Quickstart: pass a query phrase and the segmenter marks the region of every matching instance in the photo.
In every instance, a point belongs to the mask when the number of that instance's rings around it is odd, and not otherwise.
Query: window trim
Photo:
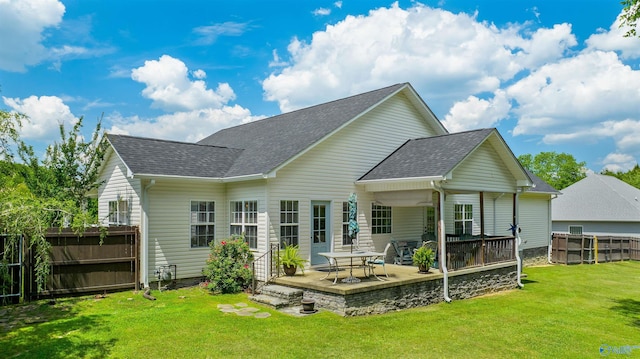
[[[125,199],[116,199],[108,202],[108,214],[107,223],[110,225],[123,225],[125,226],[130,224],[130,212],[129,201]],[[115,202],[115,211],[112,210],[112,206]],[[115,221],[111,219],[115,218]]]
[[[248,244],[251,250],[258,250],[258,223],[259,219],[258,200],[231,200],[229,203],[229,232],[230,236],[245,234],[245,242]],[[251,238],[246,234],[248,226],[255,229],[255,238]],[[250,211],[245,209],[249,203],[255,204],[255,211]],[[242,210],[240,212],[236,211],[235,203],[241,203]],[[250,218],[249,214],[255,214],[255,222],[249,222]],[[240,227],[240,233],[235,232],[233,227]],[[240,214],[240,222],[235,222],[237,214]]]
[[[189,205],[189,245],[191,249],[198,249],[209,248],[210,242],[215,242],[216,238],[216,202],[212,200],[190,200]],[[196,236],[200,237],[204,236],[206,245],[201,245],[198,237],[197,243],[198,245],[194,246],[193,238],[194,234],[194,226],[206,226],[206,232],[204,235],[200,234],[201,235],[196,234]],[[207,221],[200,221],[198,214],[202,213],[205,214]],[[206,211],[200,211],[199,209],[200,203],[206,203]],[[198,210],[193,212],[193,202],[198,203]],[[209,212],[209,204],[213,204],[213,210]],[[213,222],[210,221],[209,214],[213,214]],[[212,238],[208,239],[205,237],[209,236],[209,233],[212,233]],[[212,232],[209,231],[209,227],[212,227]],[[194,223],[194,212],[196,216]]]
[[[571,235],[581,235],[585,232],[584,231],[583,225],[569,225],[568,228],[568,233]],[[573,228],[579,228],[580,232],[581,233],[572,233],[571,229]]]
[[[300,241],[300,234],[299,230],[300,218],[300,201],[296,200],[280,200],[280,245],[283,249],[285,244],[290,245],[299,245]],[[289,229],[293,230],[295,227],[295,236],[292,231],[288,234],[284,234],[282,230]],[[295,241],[289,240],[291,238],[295,238]],[[291,221],[287,218],[291,215]],[[292,205],[290,210],[288,204]],[[283,204],[285,204],[285,208],[283,210]],[[285,221],[282,220],[284,215]]]
[[[390,234],[394,232],[392,226],[393,222],[393,218],[392,214],[393,210],[392,206],[379,205],[372,201],[371,208],[371,235],[384,234]],[[388,214],[388,216],[377,216],[377,214]],[[375,223],[378,221],[380,223]]]
[[[453,218],[454,230],[456,235],[469,234],[473,235],[473,204],[469,203],[455,203],[454,206],[454,214]],[[461,233],[458,233],[456,226],[457,223],[462,223],[462,229]],[[461,213],[461,219],[456,219],[457,213]],[[458,207],[461,206],[462,211],[458,212]],[[468,207],[471,210],[467,210]],[[470,215],[469,217],[466,215]]]

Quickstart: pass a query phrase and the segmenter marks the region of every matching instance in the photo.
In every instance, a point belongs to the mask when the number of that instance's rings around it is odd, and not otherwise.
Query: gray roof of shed
[[[243,150],[214,146],[129,136],[110,134],[106,134],[108,141],[130,170],[135,174],[211,178],[223,178],[238,157],[242,154]]]
[[[409,140],[366,174],[359,180],[373,180],[403,178],[413,178],[439,176],[445,176],[451,171],[492,133],[497,130],[490,128],[416,139]]]
[[[393,94],[410,85],[406,83],[402,83],[380,89],[318,105],[233,127],[221,130],[198,142],[200,144],[244,149],[226,175],[230,177],[257,174],[266,174],[283,164],[331,133]]]
[[[565,221],[569,220],[582,221],[640,222],[640,190],[612,176],[591,174],[585,178],[562,190],[562,195],[552,201],[552,219],[556,221]]]

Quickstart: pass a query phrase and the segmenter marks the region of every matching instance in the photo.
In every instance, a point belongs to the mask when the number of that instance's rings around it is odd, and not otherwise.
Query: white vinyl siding
[[[519,196],[519,224],[521,229],[520,236],[522,240],[521,248],[526,249],[544,247],[548,246],[551,234],[550,221],[550,199],[548,194],[529,194],[525,193]]]
[[[149,278],[154,278],[154,272],[159,266],[176,264],[178,278],[191,278],[200,277],[207,258],[210,252],[208,247],[191,248],[191,201],[198,201],[215,202],[215,237],[217,242],[228,236],[228,209],[223,184],[215,184],[208,182],[189,181],[187,186],[184,181],[174,180],[156,180],[155,184],[148,190],[149,216],[149,258],[147,271]]]
[[[453,179],[446,184],[446,189],[474,190],[488,192],[505,192],[516,193],[516,181],[513,175],[504,164],[501,158],[487,140],[467,158],[463,161],[453,173]]]
[[[98,212],[99,220],[105,224],[109,224],[111,211],[109,203],[114,201],[127,202],[127,225],[140,225],[141,212],[140,201],[141,185],[139,179],[126,177],[127,170],[125,165],[111,149],[105,157],[105,161],[101,172],[98,181],[105,184],[99,187],[98,196]]]
[[[405,95],[399,95],[388,100],[367,113],[314,147],[277,172],[276,177],[268,179],[269,212],[278,214],[281,199],[299,200],[300,220],[299,229],[301,254],[307,258],[310,254],[310,204],[312,200],[331,201],[331,240],[333,249],[342,249],[343,237],[342,225],[343,221],[342,203],[348,199],[350,193],[357,192],[359,203],[368,203],[358,207],[360,245],[364,247],[373,247],[382,251],[389,235],[376,235],[375,243],[371,242],[371,234],[368,225],[371,216],[370,204],[373,200],[371,193],[357,191],[353,181],[360,177],[410,138],[432,136],[436,134],[426,120],[421,119]],[[271,233],[279,237],[278,221],[270,226]]]

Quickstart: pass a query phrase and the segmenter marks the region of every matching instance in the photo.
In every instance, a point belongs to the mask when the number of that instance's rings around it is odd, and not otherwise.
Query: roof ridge
[[[119,134],[106,133],[106,137],[124,137],[132,139],[149,141],[169,143],[198,146],[204,147],[221,148],[242,150],[244,149],[224,146],[212,145],[207,144],[203,144],[196,142],[191,142],[172,140],[155,138],[129,135]]]
[[[622,184],[626,185],[639,192],[640,190],[633,186],[623,181],[616,177],[602,174],[597,174],[596,178],[605,185],[619,197],[625,202],[626,202],[640,210],[638,200],[636,195],[633,201],[629,199],[625,196],[613,186],[612,187],[611,183],[603,179],[606,177],[608,180],[613,179],[617,181],[622,182]]]
[[[223,132],[229,130],[240,127],[248,126],[267,120],[279,120],[282,116],[287,115],[292,115],[301,111],[307,111],[321,106],[325,106],[339,101],[346,101],[352,99],[356,97],[364,96],[376,92],[383,91],[396,86],[400,87],[405,86],[409,84],[407,81],[403,83],[398,83],[388,86],[381,88],[375,89],[361,93],[355,94],[345,97],[335,99],[322,103],[304,107],[294,110],[263,118],[258,120],[240,124],[233,126],[224,128],[212,134]],[[206,139],[207,137],[202,139]]]

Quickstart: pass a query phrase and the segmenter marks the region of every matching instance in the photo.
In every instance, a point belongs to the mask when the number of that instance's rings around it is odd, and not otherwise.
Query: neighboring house
[[[552,201],[553,213],[553,232],[559,233],[630,236],[637,237],[640,233],[640,190],[612,176],[596,174],[589,174],[585,178],[562,190],[562,195]]]
[[[218,242],[235,234],[242,234],[257,256],[267,251],[272,243],[296,243],[311,266],[326,264],[318,252],[349,250],[351,241],[347,233],[347,201],[351,192],[358,195],[359,244],[382,250],[390,239],[420,239],[425,232],[435,234],[438,221],[442,219],[443,232],[497,235],[511,235],[507,230],[518,214],[526,224],[522,233],[532,233],[527,243],[548,245],[548,232],[532,235],[536,222],[548,223],[551,191],[526,193],[536,183],[519,163],[496,129],[485,129],[449,134],[410,84],[404,83],[222,130],[196,143],[187,143],[109,134],[105,137],[109,145],[100,173],[99,214],[106,222],[141,225],[141,282],[148,285],[160,265],[176,264],[178,278],[198,277],[209,253],[209,241]]]

